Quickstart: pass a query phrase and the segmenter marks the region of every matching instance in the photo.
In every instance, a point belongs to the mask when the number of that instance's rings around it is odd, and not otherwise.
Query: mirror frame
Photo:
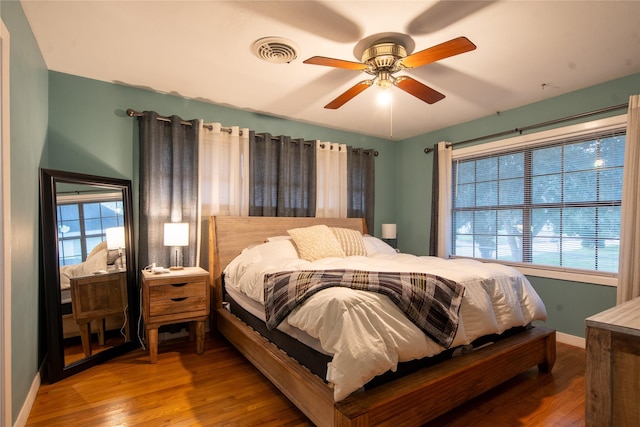
[[[135,327],[139,314],[137,272],[134,245],[132,197],[132,186],[130,180],[112,178],[41,168],[40,175],[41,259],[40,263],[41,277],[44,294],[45,327],[47,350],[45,362],[49,384],[55,382],[139,347],[136,338]],[[57,223],[56,183],[66,183],[98,186],[121,191],[124,211],[125,243],[125,254],[127,263],[128,313],[131,340],[66,365],[64,359],[64,350],[61,299]]]

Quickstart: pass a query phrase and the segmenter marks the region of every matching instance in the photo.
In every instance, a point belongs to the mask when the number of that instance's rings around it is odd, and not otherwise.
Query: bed
[[[550,372],[555,361],[555,331],[539,326],[523,328],[503,339],[493,340],[491,345],[482,346],[457,357],[448,358],[432,366],[423,368],[378,386],[337,396],[334,384],[326,381],[281,350],[229,311],[223,295],[223,272],[245,249],[264,244],[267,238],[288,235],[287,231],[322,225],[357,231],[366,235],[366,227],[362,219],[231,217],[210,217],[209,238],[209,267],[212,289],[212,311],[211,328],[221,333],[317,426],[359,426],[393,424],[402,425],[420,425],[528,369],[537,366],[541,372]]]

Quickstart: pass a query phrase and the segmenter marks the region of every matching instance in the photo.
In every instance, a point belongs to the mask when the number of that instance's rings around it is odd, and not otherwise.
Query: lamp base
[[[397,238],[382,238],[382,240],[390,246],[395,249],[397,249]]]
[[[171,271],[183,270],[185,268],[181,266],[173,266],[168,269]]]

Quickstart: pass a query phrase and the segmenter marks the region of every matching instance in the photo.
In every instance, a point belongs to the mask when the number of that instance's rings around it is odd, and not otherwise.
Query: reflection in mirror
[[[132,246],[131,181],[41,169],[41,194],[43,262],[45,305],[47,316],[48,372],[51,383],[137,346],[133,338],[131,320],[136,318],[137,307],[136,276]]]
[[[123,311],[127,305],[125,264],[124,219],[122,192],[111,188],[63,183],[56,183],[56,194],[58,243],[64,348],[66,365],[129,340],[129,323]]]

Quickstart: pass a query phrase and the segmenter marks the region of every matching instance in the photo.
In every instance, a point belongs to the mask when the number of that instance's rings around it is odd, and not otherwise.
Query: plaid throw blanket
[[[390,298],[407,316],[410,320],[430,337],[445,348],[450,346],[456,334],[459,319],[458,314],[465,286],[438,276],[421,273],[399,272],[374,272],[355,270],[302,270],[267,274],[264,281],[265,311],[268,328],[275,329],[295,307],[317,292],[330,287],[343,287],[380,293]]]

